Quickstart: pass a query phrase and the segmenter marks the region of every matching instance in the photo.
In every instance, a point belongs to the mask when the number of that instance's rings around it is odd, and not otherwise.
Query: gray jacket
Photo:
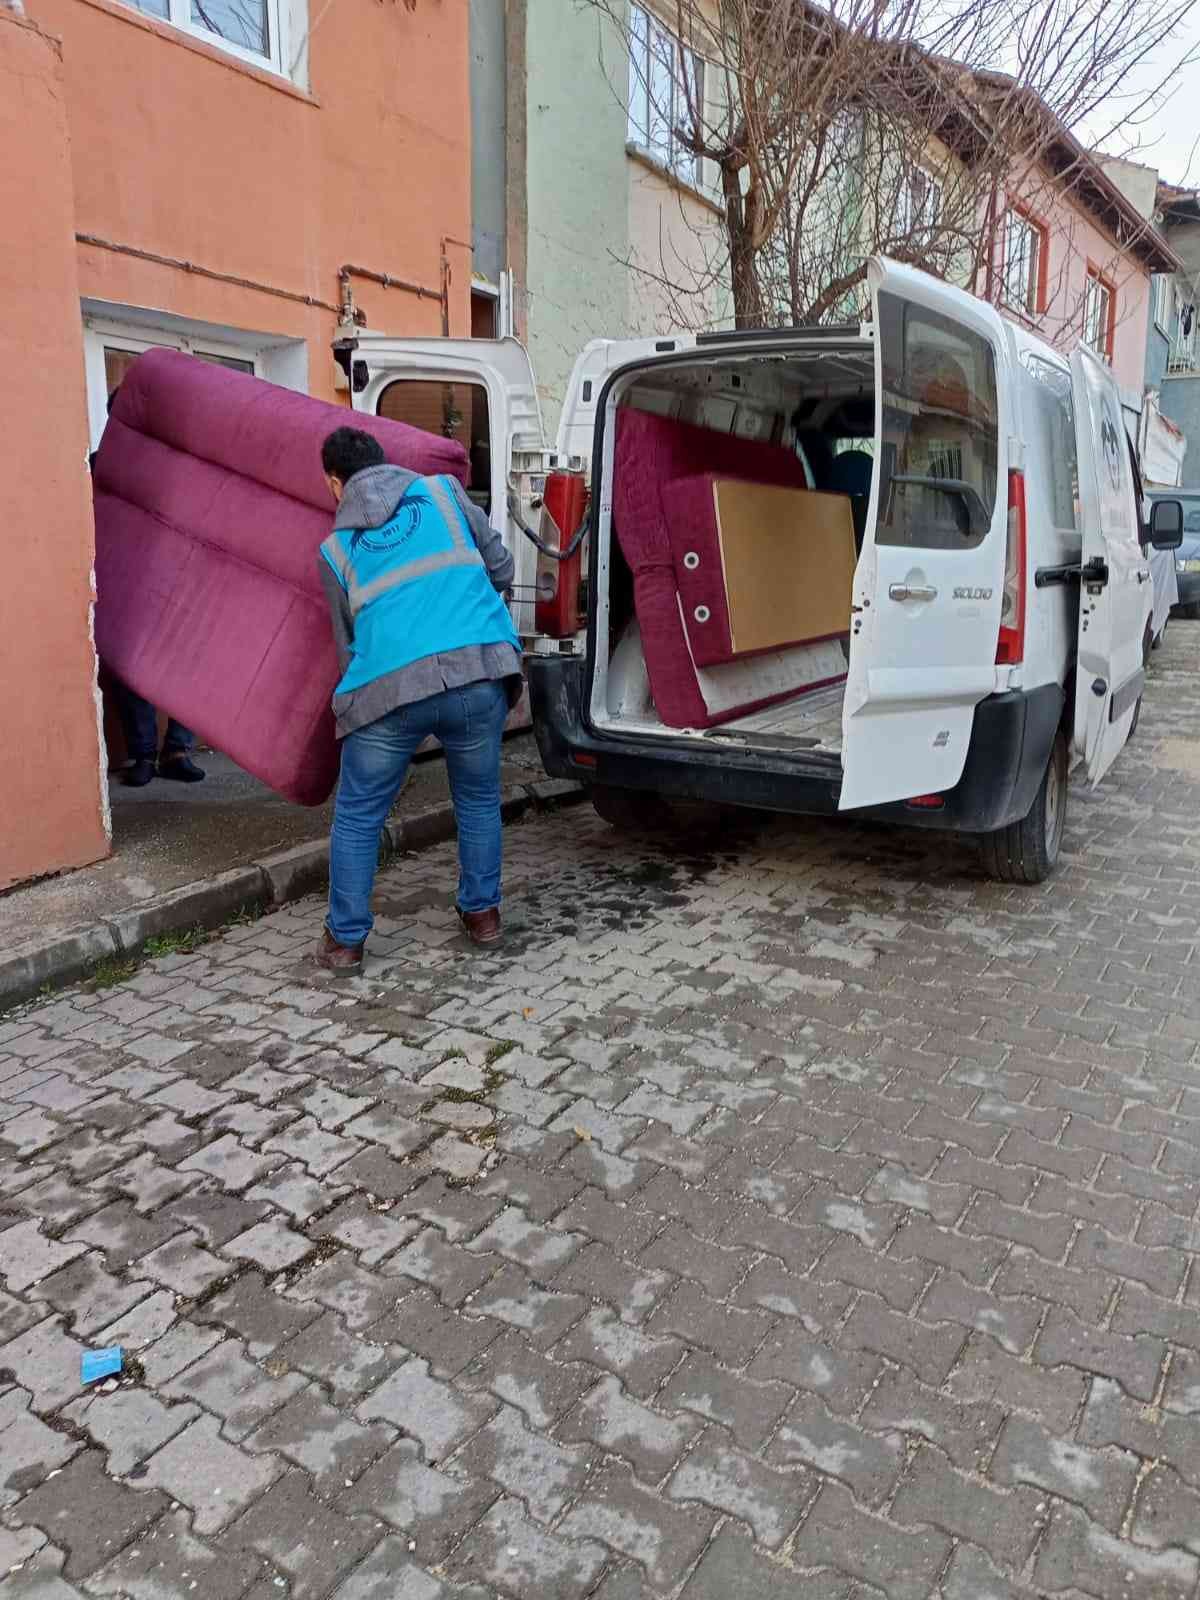
[[[464,647],[427,656],[343,695],[335,695],[332,701],[339,739],[400,707],[483,679],[505,680],[511,706],[520,695],[521,665],[519,653],[508,643]],[[347,485],[333,522],[333,530],[378,528],[388,522],[418,474],[388,464],[357,472]],[[481,509],[474,504],[458,482],[449,478],[494,588],[501,593],[511,585],[515,569],[513,558]],[[324,558],[318,555],[318,568],[329,606],[339,662],[344,673],[349,663],[353,636],[353,622],[348,597]]]

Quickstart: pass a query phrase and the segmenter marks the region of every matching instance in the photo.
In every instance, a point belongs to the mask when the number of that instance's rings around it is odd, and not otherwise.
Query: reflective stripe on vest
[[[453,545],[451,550],[424,556],[399,565],[365,584],[358,583],[351,556],[342,544],[340,533],[336,531],[326,542],[326,548],[347,592],[352,617],[356,617],[362,607],[386,592],[438,572],[458,567],[481,567],[485,565],[471,535],[460,507],[453,501],[441,477],[429,477],[418,480],[427,489]],[[403,504],[402,499],[393,512],[393,517],[398,514]]]

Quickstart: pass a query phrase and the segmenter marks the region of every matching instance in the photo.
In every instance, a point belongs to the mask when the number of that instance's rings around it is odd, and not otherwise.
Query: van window
[[[1028,390],[1037,420],[1042,424],[1048,450],[1045,467],[1054,527],[1067,531],[1078,529],[1078,480],[1077,447],[1070,374],[1039,356],[1027,352],[1022,359],[1027,372],[1036,381]]]
[[[400,378],[387,385],[377,401],[377,414],[460,442],[468,451],[470,458],[469,496],[486,511],[490,511],[491,459],[487,390],[479,383]]]
[[[996,502],[998,469],[997,388],[993,353],[989,343],[948,318],[884,293],[879,296],[879,333],[883,373],[880,508],[876,544],[960,550],[978,545],[986,536]]]

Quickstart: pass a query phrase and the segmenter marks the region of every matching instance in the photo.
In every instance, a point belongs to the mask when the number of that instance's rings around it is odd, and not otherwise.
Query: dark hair
[[[368,468],[385,464],[386,458],[382,447],[373,436],[361,430],[345,426],[332,431],[323,442],[321,454],[323,470],[346,485],[355,474]]]
[[[111,415],[115,403],[120,390],[120,383],[107,395],[106,410],[108,415]]]

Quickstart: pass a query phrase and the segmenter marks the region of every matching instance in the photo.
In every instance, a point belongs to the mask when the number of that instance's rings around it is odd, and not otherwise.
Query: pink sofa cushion
[[[330,698],[340,673],[315,559],[335,509],[320,466],[320,443],[336,426],[359,426],[379,439],[390,461],[422,473],[452,473],[466,484],[469,461],[462,445],[395,422],[359,414],[175,352],[156,350],[139,357],[120,388],[95,464],[97,649],[115,675],[290,801],[321,805],[336,781],[338,756]]]
[[[650,686],[658,714],[667,726],[707,728],[786,696],[773,695],[710,713],[696,673],[696,666],[719,665],[733,660],[723,579],[714,584],[712,575],[721,571],[711,487],[711,474],[797,488],[807,487],[803,466],[793,453],[781,447],[733,437],[626,407],[619,413],[614,454],[613,524],[620,548],[633,573],[635,605]],[[697,604],[708,604],[713,615],[703,628],[685,627],[681,611],[690,618]],[[682,560],[689,549],[701,554],[701,566],[689,572]],[[709,478],[707,510],[698,480]]]

